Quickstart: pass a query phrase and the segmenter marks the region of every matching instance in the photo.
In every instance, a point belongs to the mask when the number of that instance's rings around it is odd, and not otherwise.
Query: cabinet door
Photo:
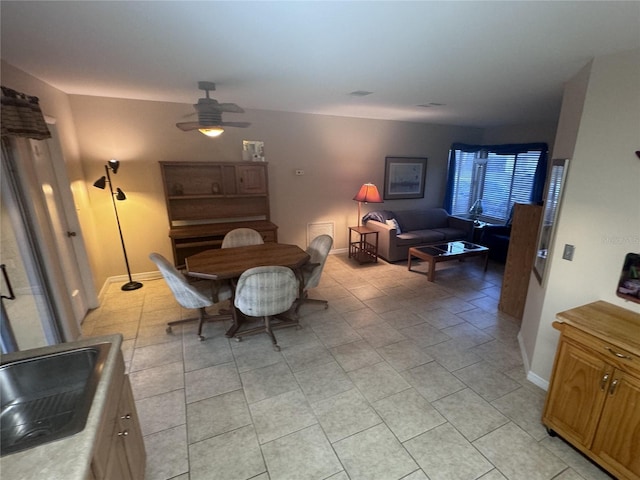
[[[588,449],[592,441],[605,398],[605,393],[610,381],[614,369],[600,358],[588,352],[561,338],[558,356],[545,410],[543,420],[546,425],[571,442],[582,446]]]
[[[237,167],[238,177],[238,193],[243,194],[266,194],[267,190],[267,184],[266,169],[264,165],[243,165]]]
[[[640,478],[640,380],[626,373],[616,370],[607,391],[607,397],[594,442],[593,452],[609,465],[620,477],[629,478]]]
[[[143,439],[128,375],[123,383],[122,393],[118,410],[119,419],[118,420],[120,437],[123,444],[127,462],[131,474],[131,478],[138,479],[144,478],[144,474],[146,463],[146,454],[144,446]]]
[[[104,480],[136,480],[136,478],[131,476],[124,448],[119,438],[115,438],[111,449],[110,450],[109,460],[107,464]]]

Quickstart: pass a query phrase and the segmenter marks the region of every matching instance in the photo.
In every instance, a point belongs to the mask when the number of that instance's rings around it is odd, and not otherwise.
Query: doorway
[[[53,138],[40,141],[13,138],[2,141],[2,247],[0,258],[15,294],[15,299],[3,298],[3,324],[11,327],[19,350],[78,339],[81,323],[89,309],[99,305],[81,233],[64,161],[58,140],[56,128],[51,119],[46,119]],[[3,277],[2,296],[7,297],[9,286]]]

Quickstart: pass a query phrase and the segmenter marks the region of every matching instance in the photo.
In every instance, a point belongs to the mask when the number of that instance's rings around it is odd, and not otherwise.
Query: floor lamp
[[[127,271],[129,281],[120,288],[124,291],[129,291],[141,288],[144,284],[132,280],[129,264],[122,232],[117,209],[115,200],[121,201],[126,200],[126,196],[123,191],[119,188],[116,189],[116,193],[114,193],[110,176],[110,171],[116,174],[119,167],[119,161],[113,159],[108,161],[105,167],[106,176],[103,176],[92,185],[103,190],[108,182],[119,233]]]

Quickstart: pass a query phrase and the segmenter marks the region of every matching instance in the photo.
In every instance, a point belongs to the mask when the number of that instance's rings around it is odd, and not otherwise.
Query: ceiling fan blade
[[[176,123],[176,126],[180,129],[184,131],[189,131],[197,129],[202,128],[199,122],[182,122],[180,123]]]
[[[235,127],[244,128],[248,127],[252,124],[248,122],[221,122],[220,125],[222,126]]]
[[[218,107],[221,112],[238,113],[243,113],[245,112],[243,108],[242,108],[236,104],[232,103],[221,103],[217,105],[219,106]]]
[[[215,85],[211,82],[199,82],[199,88],[206,91],[206,98],[199,98],[197,103],[193,105],[195,112],[192,114],[183,116],[185,119],[194,115],[198,115],[198,121],[176,123],[177,127],[184,131],[188,131],[210,127],[222,126],[231,127],[245,128],[251,125],[249,122],[222,122],[222,113],[226,112],[233,113],[245,113],[244,109],[234,103],[220,103],[209,96],[209,90],[215,90]]]

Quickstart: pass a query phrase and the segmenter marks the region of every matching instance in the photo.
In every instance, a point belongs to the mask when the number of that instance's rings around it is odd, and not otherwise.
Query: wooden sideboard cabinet
[[[509,245],[504,271],[501,293],[499,303],[499,310],[516,318],[522,319],[527,295],[530,276],[536,252],[537,235],[542,211],[542,206],[531,204],[523,204],[515,203]]]
[[[235,228],[251,228],[260,232],[265,242],[277,242],[277,226],[270,222],[270,211],[268,185],[268,164],[264,162],[160,162],[168,216],[170,227],[169,232],[176,266],[183,265],[186,257],[211,248],[219,248],[226,233]]]
[[[558,434],[620,480],[640,480],[640,315],[603,301],[599,301],[559,313],[553,326],[561,332],[542,421],[550,434]]]

